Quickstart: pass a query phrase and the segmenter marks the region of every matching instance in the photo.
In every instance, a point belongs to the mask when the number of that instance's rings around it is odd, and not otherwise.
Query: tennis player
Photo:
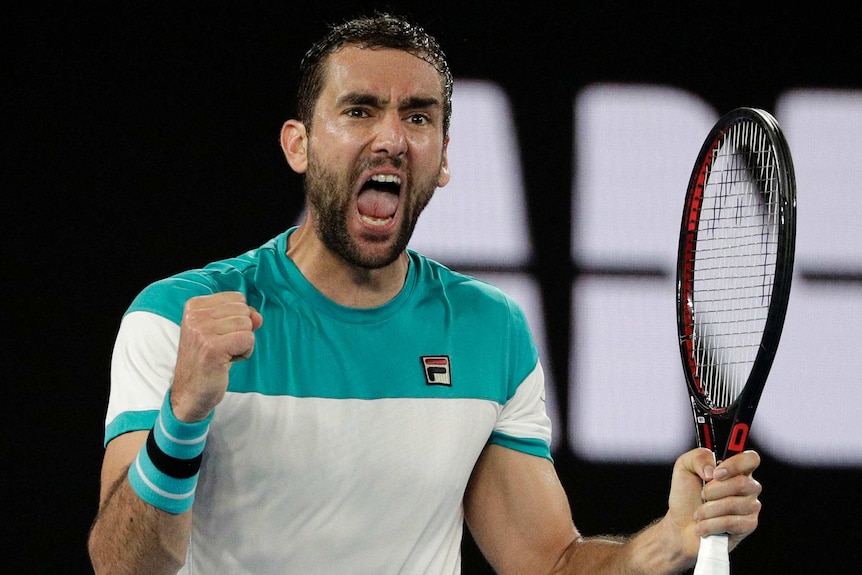
[[[500,574],[586,573],[675,574],[693,566],[701,535],[727,531],[733,547],[757,527],[761,486],[752,476],[760,461],[756,452],[745,452],[715,466],[711,452],[700,448],[680,455],[672,471],[667,513],[631,538],[583,537],[574,524],[569,502],[592,494],[564,492],[553,465],[542,366],[523,312],[513,300],[490,284],[454,272],[407,247],[416,222],[436,189],[450,181],[447,151],[453,77],[436,40],[410,21],[378,13],[338,25],[310,49],[302,63],[297,118],[283,124],[281,142],[288,165],[305,179],[307,216],[302,224],[239,256],[154,282],[137,295],[122,319],[113,356],[99,509],[89,537],[89,552],[96,574],[314,575],[351,574],[458,575],[464,522],[491,566]],[[237,196],[237,209],[255,209],[253,203]]]

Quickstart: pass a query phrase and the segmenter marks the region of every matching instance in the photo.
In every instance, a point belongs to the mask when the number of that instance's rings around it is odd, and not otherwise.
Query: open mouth
[[[399,175],[387,174],[373,174],[360,188],[357,200],[357,206],[361,219],[368,224],[377,225],[384,225],[390,222],[394,217],[398,207],[402,181]]]

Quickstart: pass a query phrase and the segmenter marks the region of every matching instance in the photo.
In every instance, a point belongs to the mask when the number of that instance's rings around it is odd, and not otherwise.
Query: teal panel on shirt
[[[349,308],[333,303],[314,288],[285,255],[287,231],[255,251],[154,283],[138,296],[128,311],[149,311],[179,323],[185,301],[193,296],[229,290],[243,291],[249,303],[261,312],[265,321],[256,334],[255,352],[249,360],[236,363],[231,370],[230,391],[309,397],[370,399],[396,397],[480,398],[505,403],[537,363],[537,353],[521,309],[499,290],[481,281],[454,272],[412,251],[406,284],[399,295],[385,305],[370,309]],[[449,371],[450,385],[428,383],[423,357],[446,358],[434,367]]]
[[[121,414],[108,424],[105,431],[104,445],[106,446],[110,440],[124,433],[132,431],[147,430],[151,428],[155,422],[159,412],[158,410],[149,410],[140,412],[125,412]]]

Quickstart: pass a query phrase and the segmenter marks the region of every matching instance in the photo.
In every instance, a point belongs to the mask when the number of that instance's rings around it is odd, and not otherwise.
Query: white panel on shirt
[[[190,552],[194,573],[281,574],[288,565],[292,572],[308,574],[399,572],[457,574],[463,522],[462,496],[474,464],[502,407],[488,400],[399,398],[370,400],[270,396],[253,393],[228,393],[218,408],[208,437],[194,511],[197,519]],[[243,563],[245,571],[232,567]]]
[[[180,330],[178,325],[163,317],[149,312],[137,311],[128,314],[122,319],[112,358],[111,373],[111,390],[106,417],[106,426],[120,413],[127,411],[159,410],[173,378]],[[146,337],[141,334],[153,334]]]

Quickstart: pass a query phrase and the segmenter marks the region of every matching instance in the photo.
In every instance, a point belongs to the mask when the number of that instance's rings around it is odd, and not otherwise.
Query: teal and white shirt
[[[477,458],[488,442],[550,459],[551,427],[544,407],[544,380],[538,353],[522,311],[514,301],[489,284],[455,272],[411,250],[405,286],[392,301],[373,309],[340,307],[314,288],[286,255],[288,231],[241,256],[155,282],[141,292],[122,319],[113,354],[110,401],[107,409],[105,443],[125,432],[150,429],[173,377],[183,304],[192,296],[237,290],[265,317],[251,359],[233,364],[227,395],[216,409],[207,440],[193,511],[195,519],[184,573],[189,575],[442,574],[460,574],[464,491]]]

